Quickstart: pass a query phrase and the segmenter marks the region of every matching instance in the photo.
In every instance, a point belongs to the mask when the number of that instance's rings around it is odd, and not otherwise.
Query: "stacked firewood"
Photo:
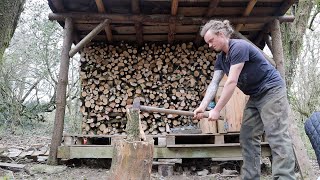
[[[80,76],[82,85],[81,102],[80,110],[83,115],[82,129],[84,134],[119,134],[124,133],[126,121],[126,109],[132,104],[135,97],[140,97],[141,104],[151,106],[173,109],[190,111],[194,110],[200,103],[207,86],[210,82],[214,68],[215,54],[210,51],[206,45],[201,47],[195,48],[192,43],[181,43],[183,44],[169,45],[146,44],[142,47],[136,47],[126,44],[111,45],[103,44],[93,44],[83,49],[81,55]],[[146,134],[165,134],[173,127],[185,126],[198,123],[198,121],[191,118],[174,115],[170,115],[154,113],[141,112],[142,127]]]

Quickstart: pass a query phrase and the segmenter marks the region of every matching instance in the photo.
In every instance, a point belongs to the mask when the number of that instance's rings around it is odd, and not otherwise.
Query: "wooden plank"
[[[215,144],[224,144],[225,143],[224,139],[224,135],[218,135],[216,136],[215,137]]]
[[[232,146],[222,147],[216,146],[218,147],[197,147],[189,148],[191,147],[185,148],[159,148],[155,147],[154,152],[154,158],[233,158],[237,157],[238,158],[242,157],[241,148],[240,146]],[[98,146],[94,147],[76,147],[60,146],[58,153],[58,158],[66,159],[81,158],[112,158],[113,151],[113,147]],[[266,145],[261,146],[262,157],[270,157],[271,155],[270,147]]]
[[[170,145],[175,145],[175,136],[167,136],[166,141],[167,146]]]
[[[144,35],[143,37],[144,41],[153,42],[166,42],[167,40],[167,35]],[[136,41],[136,37],[132,35],[114,35],[113,37],[113,41],[123,41],[134,42]],[[191,41],[195,39],[196,35],[182,34],[176,34],[175,37],[176,40],[183,41]],[[98,35],[92,40],[97,41],[103,41],[105,40],[105,36],[99,35]],[[85,37],[85,35],[80,35],[80,37]]]
[[[89,13],[91,14],[85,13],[49,13],[49,19],[52,20],[64,21],[67,16],[73,19],[80,20],[85,20],[89,21],[110,19],[111,21],[126,22],[130,21],[134,22],[139,21],[137,22],[150,23],[169,23],[169,21],[172,16],[163,14],[159,15],[138,15],[116,14],[109,14]],[[291,22],[294,20],[294,16],[275,16],[253,17],[248,17],[222,16],[218,16],[214,18],[221,19],[227,19],[233,23],[262,23],[269,22],[275,19],[279,19],[282,22]],[[185,24],[202,24],[211,18],[188,17],[181,16],[177,15],[178,16],[174,16],[176,23]]]
[[[214,13],[219,3],[219,0],[211,0],[208,8],[206,11],[206,13],[205,17],[211,17],[213,13]],[[200,32],[201,29],[199,29],[197,35],[196,33],[196,37],[194,41],[194,42],[196,46],[199,46],[202,41],[203,41],[203,37],[201,37]]]
[[[101,13],[105,13],[106,11],[102,0],[95,0],[97,7],[98,11]]]
[[[184,137],[193,136],[200,137],[204,136],[202,137],[210,136],[221,135],[218,133],[214,134],[169,134],[165,135],[168,137],[169,136],[175,136]],[[227,133],[229,134],[224,134],[227,135],[238,135],[241,133]]]
[[[247,7],[244,13],[243,14],[244,17],[249,16],[252,11],[254,7],[257,2],[257,0],[251,0],[247,6]],[[238,24],[235,29],[236,31],[240,31],[244,24]]]
[[[220,0],[211,0],[208,8],[206,12],[206,17],[211,17],[214,13],[216,10],[216,9],[218,6]]]
[[[22,169],[26,166],[25,165],[21,164],[10,163],[6,163],[0,162],[0,167],[13,168]]]
[[[171,17],[173,18],[170,18],[169,22],[168,33],[168,43],[171,44],[172,44],[175,38],[176,24],[175,18]],[[178,7],[178,2],[180,1],[176,0],[172,0],[171,3],[171,14],[172,16],[176,16],[177,15]]]
[[[169,25],[168,39],[168,43],[172,44],[175,38],[176,25],[175,20],[175,19],[171,18]]]
[[[158,137],[158,147],[166,147],[167,143],[167,139],[164,137]]]
[[[144,40],[143,37],[143,31],[142,24],[140,22],[136,22],[138,23],[135,23],[136,37],[136,38],[138,45],[142,46],[140,45],[142,45]]]
[[[225,107],[225,118],[228,123],[228,132],[240,132],[241,125],[243,117],[243,112],[245,108],[247,97],[239,88],[236,88],[232,96],[228,102]]]
[[[110,42],[112,42],[112,33],[110,23],[110,21],[107,22],[109,23],[107,23],[105,28],[104,29],[107,37],[107,41]],[[106,13],[106,9],[105,8],[102,0],[95,0],[98,10],[99,13]],[[92,29],[94,29],[93,27]]]
[[[241,16],[246,9],[245,7],[216,7],[212,13],[212,15],[207,17],[218,16]],[[201,17],[206,16],[206,12],[207,8],[205,7],[179,7],[177,15],[183,15],[187,17],[195,17],[199,16]],[[254,7],[256,8],[252,9],[251,15],[258,16],[268,16],[273,15],[274,12],[276,8],[274,7]]]
[[[171,3],[171,15],[176,16],[178,11],[178,5],[179,1],[177,0],[172,0]]]
[[[105,28],[105,27],[109,21],[110,20],[106,19],[102,22],[94,29],[79,42],[74,48],[69,51],[69,56],[72,57],[81,49],[95,37],[101,30]]]
[[[143,26],[143,33],[146,34],[161,34],[161,33],[165,34],[169,32],[168,26],[167,25],[163,25],[159,26]],[[200,30],[198,25],[182,25],[176,24],[175,28],[175,32],[176,34],[183,33],[196,33]],[[120,26],[112,25],[111,28],[114,31],[118,34],[135,34],[135,27],[133,26]],[[242,27],[242,31],[255,31],[262,30],[265,24],[261,23],[257,23],[259,24],[246,24]],[[75,28],[80,31],[90,31],[95,28],[98,24],[75,24]]]
[[[228,132],[228,129],[226,129],[226,125],[225,127],[226,121],[224,120],[217,120],[218,133],[220,133],[224,134]]]
[[[211,158],[212,161],[228,161],[232,160],[237,161],[242,161],[243,159],[243,157],[231,157],[233,158],[227,157],[223,157],[219,158]]]
[[[217,122],[215,121],[209,121],[208,118],[203,118],[205,119],[201,119],[199,123],[198,122],[199,127],[201,130],[203,134],[216,134],[217,132]]]

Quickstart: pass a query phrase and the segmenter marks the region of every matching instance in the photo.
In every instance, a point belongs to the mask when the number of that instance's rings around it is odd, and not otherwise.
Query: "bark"
[[[296,72],[297,67],[298,63],[297,64],[297,59],[301,51],[303,41],[303,37],[305,33],[305,31],[308,26],[308,22],[311,12],[311,11],[315,4],[315,0],[300,0],[298,4],[294,9],[295,15],[295,19],[293,23],[284,23],[282,24],[283,44],[286,67],[286,73],[285,71],[286,77],[286,81],[287,89],[290,91]]]
[[[9,43],[12,37],[17,26],[18,21],[21,13],[23,10],[23,6],[25,2],[25,0],[2,0],[0,4],[0,62],[2,62],[2,58],[5,50],[9,45]]]
[[[55,165],[58,163],[57,158],[57,154],[58,146],[60,146],[62,140],[62,136],[64,125],[65,110],[66,102],[66,89],[68,82],[68,77],[69,61],[70,57],[69,56],[69,52],[71,48],[72,42],[72,37],[73,28],[72,21],[69,17],[68,19],[67,17],[64,29],[64,39],[61,56],[60,69],[58,82],[57,89],[56,105],[57,105],[56,109],[54,127],[50,148],[50,152],[48,162],[49,165]]]

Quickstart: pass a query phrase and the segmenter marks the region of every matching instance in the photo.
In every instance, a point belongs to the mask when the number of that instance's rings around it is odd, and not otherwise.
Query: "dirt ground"
[[[45,180],[62,180],[60,179],[69,180],[96,180],[105,179],[109,178],[109,170],[111,162],[109,161],[99,161],[94,159],[82,161],[77,160],[65,162],[63,164],[53,168],[53,170],[44,163],[35,162],[29,159],[30,160],[21,160],[18,162],[13,162],[15,163],[22,164],[26,165],[24,170],[16,170],[12,169],[13,175],[15,179]],[[180,168],[180,170],[175,169],[174,175],[169,177],[160,177],[157,171],[156,166],[153,170],[151,180],[177,180],[175,179],[183,180],[221,180],[225,179],[236,180],[240,179],[239,175],[214,174],[210,174],[201,176],[197,175],[197,171],[202,171],[203,169],[190,170],[190,168],[187,170]],[[6,147],[7,148],[17,148],[26,149],[35,146],[47,146],[50,142],[50,138],[46,137],[22,136],[2,136],[0,139],[0,148]],[[263,171],[262,180],[266,180],[271,179],[271,167],[266,166]],[[318,166],[316,160],[312,160],[315,172],[317,172],[317,177],[320,176],[320,171]],[[0,162],[8,161],[8,159],[0,159]],[[203,168],[210,171],[207,166]],[[0,172],[2,170],[0,167]]]

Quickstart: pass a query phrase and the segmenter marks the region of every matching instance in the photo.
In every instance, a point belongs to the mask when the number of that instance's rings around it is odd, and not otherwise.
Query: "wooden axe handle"
[[[142,111],[151,112],[155,112],[169,114],[174,114],[188,116],[194,116],[194,113],[189,111],[185,111],[169,109],[153,107],[149,106],[140,106],[140,110]],[[203,115],[204,118],[208,118],[209,116],[209,112],[207,111],[205,111]]]

